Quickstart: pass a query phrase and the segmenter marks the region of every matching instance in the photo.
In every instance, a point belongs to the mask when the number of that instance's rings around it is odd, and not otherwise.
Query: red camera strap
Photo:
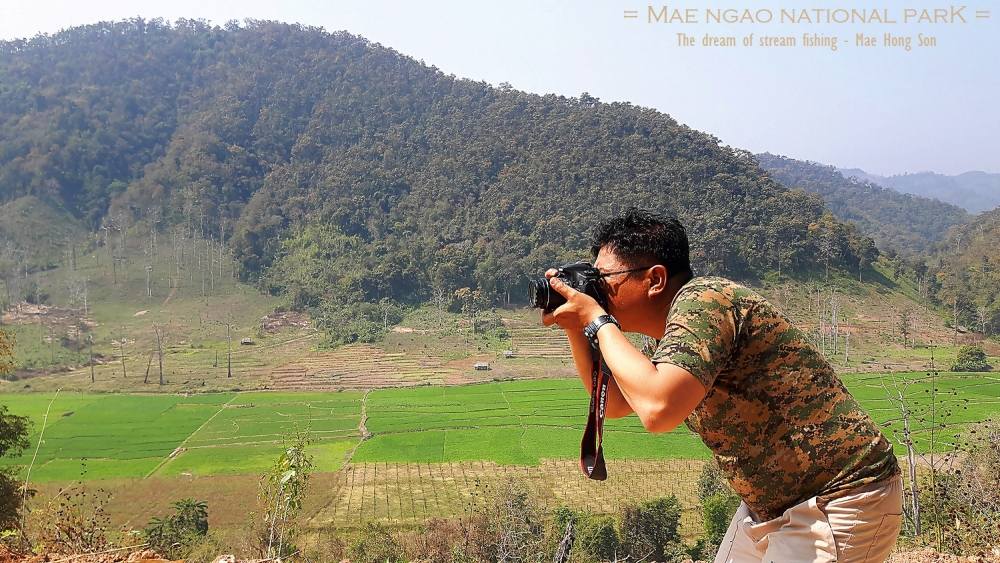
[[[586,428],[581,443],[581,451],[580,466],[585,475],[591,479],[604,481],[607,477],[607,473],[602,446],[605,411],[607,401],[608,387],[612,377],[610,370],[605,364],[598,349],[592,348],[592,354],[594,358],[591,374],[592,378],[592,388],[589,412]]]

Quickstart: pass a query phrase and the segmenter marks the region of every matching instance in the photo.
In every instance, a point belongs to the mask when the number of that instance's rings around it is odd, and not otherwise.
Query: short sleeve
[[[677,296],[668,316],[666,330],[651,359],[655,363],[670,363],[685,369],[697,378],[709,390],[734,351],[737,331],[735,307],[731,298],[721,291],[711,288],[684,288]]]

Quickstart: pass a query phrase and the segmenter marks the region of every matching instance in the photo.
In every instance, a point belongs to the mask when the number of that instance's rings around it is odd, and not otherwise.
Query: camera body
[[[555,276],[574,289],[592,297],[607,311],[607,300],[601,288],[601,272],[588,262],[574,262],[557,268],[558,272]],[[528,289],[529,302],[533,307],[542,309],[546,313],[550,312],[566,302],[565,298],[553,289],[551,287],[547,278],[543,277],[529,280]]]

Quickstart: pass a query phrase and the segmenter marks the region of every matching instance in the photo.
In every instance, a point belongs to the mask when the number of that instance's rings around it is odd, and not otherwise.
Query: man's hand
[[[557,324],[567,332],[581,333],[584,327],[601,315],[606,314],[605,310],[599,305],[595,299],[572,288],[555,276],[559,271],[553,268],[546,271],[545,276],[549,279],[550,287],[565,298],[567,302],[549,313],[542,312],[542,323],[546,326]]]

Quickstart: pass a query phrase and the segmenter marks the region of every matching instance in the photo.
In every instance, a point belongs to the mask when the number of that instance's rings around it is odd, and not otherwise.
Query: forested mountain
[[[985,334],[997,334],[1000,329],[1000,253],[997,249],[1000,244],[1000,208],[977,215],[967,224],[956,226],[939,245],[930,260],[917,262],[912,270],[921,291],[933,300],[951,309],[959,323]]]
[[[778,267],[788,272],[842,267],[857,272],[877,254],[871,240],[831,217],[818,196],[782,187],[759,168],[752,154],[720,145],[720,140],[677,123],[667,114],[625,103],[603,103],[592,97],[542,96],[460,79],[352,34],[258,20],[216,28],[200,21],[134,20],[72,28],[55,35],[0,43],[0,204],[28,195],[60,205],[93,229],[154,225],[159,232],[222,239],[240,262],[243,276],[274,292],[291,292],[298,307],[387,299],[411,303],[469,286],[494,299],[523,293],[525,275],[582,255],[592,221],[635,204],[677,214],[690,230],[697,271],[749,278]]]
[[[874,175],[855,168],[838,170],[846,177],[855,177],[888,187],[900,192],[938,200],[960,206],[972,214],[1000,207],[1000,174],[972,171],[957,175],[951,176],[928,172],[884,176]]]
[[[928,254],[935,245],[943,240],[949,228],[967,221],[970,216],[957,206],[926,198],[901,193],[861,179],[846,176],[831,166],[764,153],[757,156],[761,165],[775,179],[790,188],[801,188],[820,195],[837,218],[857,224],[866,235],[872,236],[881,249],[893,249],[911,257]]]

